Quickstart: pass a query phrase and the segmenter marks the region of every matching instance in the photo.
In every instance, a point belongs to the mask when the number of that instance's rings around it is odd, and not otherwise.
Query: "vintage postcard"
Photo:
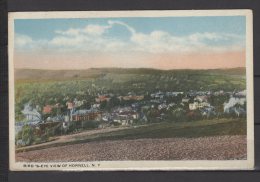
[[[9,14],[9,80],[10,170],[19,171],[64,170],[197,170],[246,170],[254,168],[254,134],[253,125],[254,121],[253,92],[253,27],[251,10],[187,10],[183,11],[99,11],[77,12],[15,12]]]

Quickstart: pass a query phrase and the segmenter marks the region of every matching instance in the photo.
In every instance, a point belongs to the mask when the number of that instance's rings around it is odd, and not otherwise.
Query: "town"
[[[120,126],[132,126],[136,125],[167,121],[191,121],[205,118],[206,119],[210,119],[224,117],[246,117],[246,90],[229,92],[221,90],[213,92],[211,91],[192,91],[182,92],[168,91],[166,92],[158,91],[154,93],[147,93],[144,95],[137,95],[132,92],[130,92],[124,95],[117,95],[112,93],[98,94],[94,99],[94,103],[89,103],[86,99],[80,100],[74,97],[73,99],[67,98],[62,99],[66,101],[64,105],[58,102],[53,105],[45,105],[41,108],[38,104],[34,108],[30,102],[26,103],[22,111],[21,111],[24,117],[24,120],[16,122],[16,134],[18,135],[25,126],[40,130],[40,135],[46,134],[46,129],[53,129],[53,135],[58,135],[54,130],[60,131],[59,135],[74,132],[81,131],[81,129],[90,129]],[[22,141],[21,139],[16,142],[21,145],[28,145],[30,141]]]

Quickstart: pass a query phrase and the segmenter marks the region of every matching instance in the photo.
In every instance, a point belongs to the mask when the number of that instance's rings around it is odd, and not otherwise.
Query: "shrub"
[[[34,133],[34,129],[30,126],[29,125],[25,125],[22,130],[22,139],[25,143],[27,145],[31,145],[33,142],[34,138],[33,133]]]

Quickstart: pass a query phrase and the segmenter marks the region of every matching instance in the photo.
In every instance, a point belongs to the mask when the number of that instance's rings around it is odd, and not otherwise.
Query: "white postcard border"
[[[9,13],[8,22],[8,46],[9,78],[9,154],[10,170],[15,171],[41,171],[52,170],[75,171],[84,171],[123,170],[131,171],[134,170],[191,170],[250,170],[254,169],[254,115],[253,82],[253,19],[251,10],[241,9],[243,10],[181,10],[129,11],[89,11],[81,12],[77,11],[55,12],[13,12]],[[200,16],[246,16],[246,64],[247,110],[247,160],[198,160],[176,161],[100,161],[78,162],[59,162],[37,163],[15,162],[15,138],[14,103],[14,65],[13,61],[14,43],[14,19],[32,19],[65,18],[92,18],[127,17],[171,17],[169,16],[177,17]]]

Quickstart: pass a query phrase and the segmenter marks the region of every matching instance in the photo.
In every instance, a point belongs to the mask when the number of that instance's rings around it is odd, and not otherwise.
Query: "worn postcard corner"
[[[127,170],[125,171],[150,170],[247,170],[254,169],[254,143],[253,66],[253,11],[246,10],[210,10],[122,11],[50,12],[19,12],[9,13],[8,30],[9,80],[9,121],[10,171],[40,171],[53,170],[74,171]]]

